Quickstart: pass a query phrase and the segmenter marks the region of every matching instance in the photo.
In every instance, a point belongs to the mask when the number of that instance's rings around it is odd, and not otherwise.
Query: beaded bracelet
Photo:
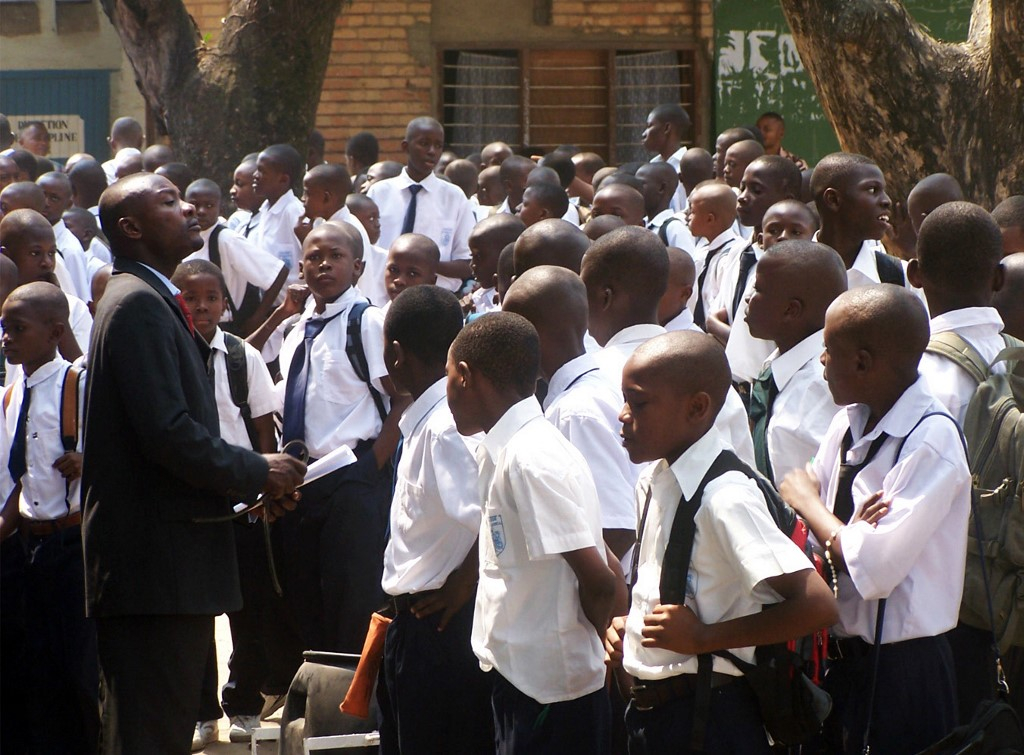
[[[831,547],[836,540],[842,528],[842,527],[832,530],[824,545],[824,552],[825,558],[831,573],[831,584],[834,597],[838,598],[838,577],[831,551]]]

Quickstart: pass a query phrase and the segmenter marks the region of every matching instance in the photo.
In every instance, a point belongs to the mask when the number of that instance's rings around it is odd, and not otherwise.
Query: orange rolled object
[[[383,656],[386,631],[391,619],[373,612],[358,664],[346,695],[339,707],[342,713],[365,719],[369,717],[369,709]]]

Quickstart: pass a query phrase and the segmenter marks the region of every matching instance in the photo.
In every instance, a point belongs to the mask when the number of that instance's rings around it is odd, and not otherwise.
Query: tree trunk
[[[309,131],[313,125],[341,0],[231,0],[218,43],[208,48],[181,0],[100,0],[135,70],[138,87],[173,144],[177,157],[191,166],[195,174],[210,177],[227,187],[240,157],[273,143],[290,143],[305,156]]]
[[[825,112],[837,133],[842,149],[870,156],[884,170],[893,200],[903,200],[918,180],[934,172],[948,172],[959,180],[967,198],[990,208],[1007,196],[1024,192],[1024,0],[975,0],[968,41],[957,45],[935,41],[910,17],[899,0],[780,0],[805,68],[809,71]]]

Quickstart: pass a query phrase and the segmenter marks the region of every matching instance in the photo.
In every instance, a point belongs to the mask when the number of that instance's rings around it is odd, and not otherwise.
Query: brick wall
[[[712,12],[712,0],[682,0],[674,2],[632,2],[616,0],[551,0],[551,22],[552,26],[570,28],[591,35],[621,35],[678,36],[682,34],[689,35],[693,29],[698,28],[700,39],[710,39],[713,33]]]

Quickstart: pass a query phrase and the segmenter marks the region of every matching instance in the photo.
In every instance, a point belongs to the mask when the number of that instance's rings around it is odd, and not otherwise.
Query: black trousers
[[[997,691],[996,661],[991,632],[963,624],[959,625],[946,634],[951,649],[955,672],[958,703],[959,723],[964,725],[970,721],[979,703],[995,698]],[[1011,693],[1016,685],[1010,680]],[[1006,663],[1007,668],[1012,664]]]
[[[497,672],[492,672],[493,682],[492,704],[495,727],[496,752],[500,755],[566,755],[570,754],[605,755],[610,751],[610,705],[605,687],[576,699],[548,704],[543,704],[524,694]]]
[[[384,655],[377,687],[377,698],[380,711],[380,752],[389,755],[403,755],[461,753],[494,753],[494,738],[490,679],[481,669],[471,646],[474,605],[471,601],[455,615],[443,631],[437,631],[441,611],[419,620],[408,610],[400,612],[388,627],[385,640]]]
[[[20,536],[16,533],[0,542],[0,752],[12,755],[23,755],[28,752],[29,738],[29,706],[25,688],[28,667],[25,644],[25,551]]]
[[[767,755],[771,752],[756,698],[747,683],[738,677],[737,681],[712,689],[703,752],[724,755]],[[691,752],[690,747],[696,697],[686,695],[646,711],[638,710],[634,702],[630,702],[626,710],[625,721],[630,755],[656,755]]]
[[[31,751],[41,753],[95,753],[99,736],[98,670],[95,622],[85,617],[84,568],[80,526],[75,526],[44,537],[28,535],[23,538],[26,549],[25,582],[25,641]]]
[[[104,755],[136,755],[140,753],[182,754],[191,752],[191,738],[195,725],[202,681],[214,628],[213,616],[173,615],[99,617],[96,621],[100,666],[100,696],[102,716],[101,751]]]
[[[391,468],[377,469],[370,441],[356,448],[358,461],[304,488],[298,507],[280,520],[283,545],[281,572],[289,612],[296,622],[302,648],[360,654],[372,612],[383,605],[384,594],[380,584],[383,566],[384,537],[391,494]]]
[[[861,753],[870,707],[873,708],[870,742],[872,755],[909,755],[919,752],[945,736],[957,723],[956,683],[952,655],[945,635],[882,645],[873,707],[868,705],[874,656],[868,645],[866,651],[831,663],[823,685],[833,698],[833,711],[826,723],[826,734],[829,738],[830,751],[855,755]]]

